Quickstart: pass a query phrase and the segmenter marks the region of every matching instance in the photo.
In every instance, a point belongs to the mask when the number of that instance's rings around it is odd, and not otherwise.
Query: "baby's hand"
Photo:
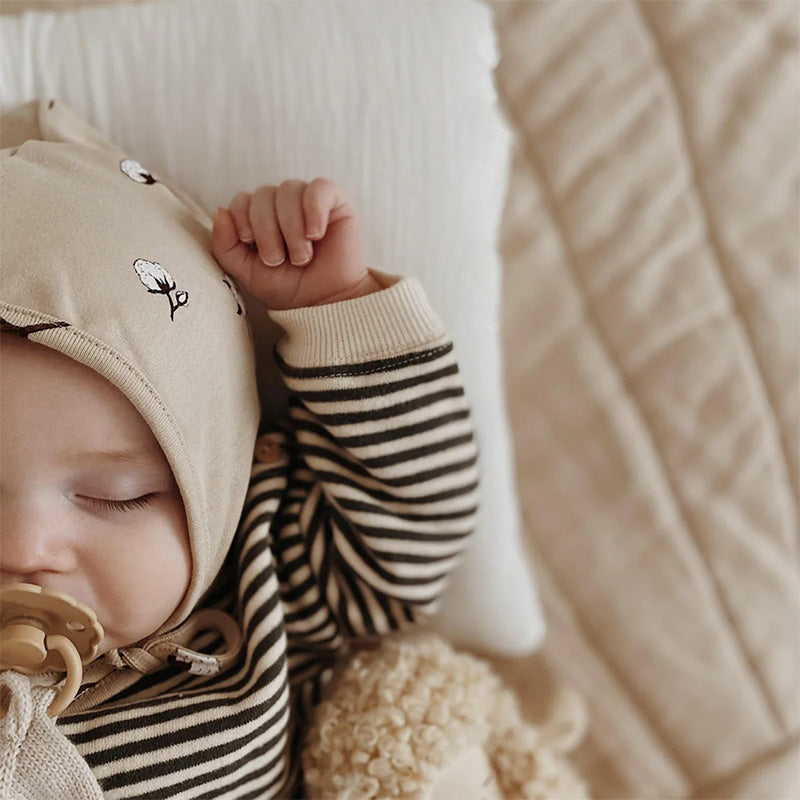
[[[353,209],[340,187],[327,179],[317,179],[309,183],[297,180],[286,181],[279,186],[263,185],[251,193],[242,192],[235,196],[228,209],[219,208],[215,214],[212,235],[212,250],[220,265],[257,299],[271,309],[286,309],[323,304],[360,296],[383,288],[368,271],[363,259],[357,220]]]

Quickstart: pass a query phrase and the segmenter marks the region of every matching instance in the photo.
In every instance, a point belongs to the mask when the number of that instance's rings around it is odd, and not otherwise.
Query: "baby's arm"
[[[227,249],[246,261],[244,270],[231,270],[251,292],[262,287],[261,299],[271,307],[270,316],[287,331],[276,349],[276,360],[290,392],[290,430],[270,434],[289,465],[289,486],[275,518],[265,519],[259,509],[284,478],[286,467],[278,463],[256,463],[243,521],[245,536],[256,525],[269,526],[286,615],[291,672],[295,680],[339,649],[345,637],[377,634],[397,629],[433,607],[473,528],[477,506],[477,451],[468,406],[449,335],[429,305],[420,283],[366,272],[351,211],[346,203],[344,215],[328,225],[328,234],[314,242],[314,259],[303,269],[322,268],[303,290],[317,296],[348,290],[346,284],[378,276],[388,288],[381,290],[380,282],[344,302],[292,308],[267,296],[278,284],[259,284],[259,273],[274,275],[236,242]],[[335,273],[337,286],[326,283],[322,267]],[[216,226],[230,221],[218,211]],[[294,275],[283,298],[292,295]],[[290,234],[283,234],[291,255]],[[252,235],[262,248],[257,229]]]

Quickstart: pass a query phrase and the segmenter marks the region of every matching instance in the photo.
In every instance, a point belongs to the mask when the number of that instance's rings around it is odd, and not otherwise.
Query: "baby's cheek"
[[[108,583],[104,605],[107,620],[104,624],[111,647],[118,647],[138,641],[150,635],[160,628],[178,606],[185,594],[191,577],[191,559],[188,538],[181,512],[180,524],[176,524],[175,515],[153,514],[135,531],[131,531],[118,545],[113,569],[114,579]]]
[[[166,621],[182,600],[188,587],[191,575],[191,558],[188,537],[181,515],[180,525],[170,519],[162,520],[162,524],[148,538],[148,544],[138,555],[139,573],[142,577],[142,613],[151,619],[155,619],[154,630]]]

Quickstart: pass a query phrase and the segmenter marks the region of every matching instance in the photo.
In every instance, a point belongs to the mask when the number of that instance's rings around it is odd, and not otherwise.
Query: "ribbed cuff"
[[[445,334],[446,329],[429,304],[422,285],[414,278],[403,278],[387,288],[358,298],[324,305],[286,310],[271,310],[268,315],[285,330],[286,334],[277,345],[278,352],[287,363],[297,367],[321,366],[363,362],[378,357],[390,357],[432,342]],[[382,285],[387,286],[393,277],[370,269]]]

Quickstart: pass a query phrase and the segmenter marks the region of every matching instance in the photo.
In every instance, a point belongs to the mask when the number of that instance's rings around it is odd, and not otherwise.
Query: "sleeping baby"
[[[57,102],[31,105],[6,123],[0,160],[2,273],[0,279],[0,454],[2,578],[0,796],[32,798],[294,798],[302,792],[298,753],[305,722],[349,642],[398,630],[431,610],[474,525],[477,499],[477,449],[452,343],[417,282],[368,269],[363,262],[356,216],[341,187],[329,180],[291,181],[239,194],[209,222],[194,202],[104,140]],[[287,420],[260,419],[252,338],[238,284],[285,330],[273,356],[291,396]]]

